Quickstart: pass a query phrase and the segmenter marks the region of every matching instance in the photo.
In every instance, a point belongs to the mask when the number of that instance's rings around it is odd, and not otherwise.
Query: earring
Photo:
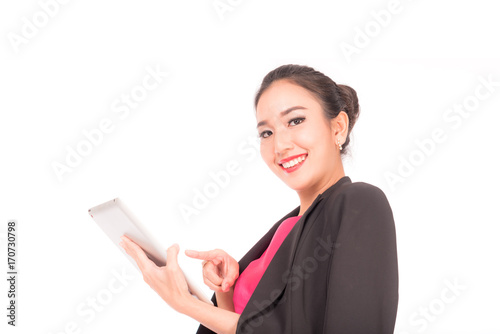
[[[337,142],[338,144],[340,152],[342,149],[342,143],[341,145],[340,140],[339,138]]]

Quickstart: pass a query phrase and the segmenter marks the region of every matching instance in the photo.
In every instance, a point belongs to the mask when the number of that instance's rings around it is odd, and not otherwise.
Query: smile
[[[279,164],[280,166],[285,172],[290,173],[296,170],[301,167],[303,163],[306,159],[307,158],[307,154],[305,154],[303,155],[298,157],[294,159],[283,163],[284,164]]]

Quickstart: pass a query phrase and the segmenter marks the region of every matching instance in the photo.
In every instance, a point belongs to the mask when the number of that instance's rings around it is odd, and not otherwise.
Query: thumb
[[[221,286],[224,292],[227,292],[231,286],[233,286],[235,282],[239,275],[239,272],[238,265],[235,266],[227,264],[226,273]]]
[[[167,249],[167,265],[171,265],[178,266],[177,255],[178,257],[179,249],[179,245],[177,244],[175,244],[173,245]]]

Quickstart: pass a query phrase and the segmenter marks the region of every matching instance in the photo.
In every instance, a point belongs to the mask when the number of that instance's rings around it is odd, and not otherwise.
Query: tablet
[[[98,225],[127,258],[131,261],[134,266],[140,271],[134,259],[126,253],[126,251],[119,245],[121,235],[125,235],[131,239],[140,246],[154,263],[159,266],[165,266],[166,262],[166,251],[152,236],[119,198],[116,198],[96,206],[88,210],[89,214]],[[213,304],[193,282],[185,275],[190,293],[200,300],[213,305]]]

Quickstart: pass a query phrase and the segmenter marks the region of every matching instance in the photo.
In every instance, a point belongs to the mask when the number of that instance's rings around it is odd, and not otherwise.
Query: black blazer
[[[393,333],[398,303],[398,271],[395,226],[392,211],[385,195],[378,187],[362,182],[352,183],[349,177],[345,176],[320,194],[297,222],[276,253],[250,299],[239,320],[236,333],[252,333],[275,334],[281,333],[382,334]],[[289,217],[297,216],[300,210],[299,205],[275,224],[248,252],[239,262],[240,275],[250,262],[260,257],[268,246],[280,223]],[[214,333],[200,324],[197,334]],[[215,293],[212,300],[216,306]]]

